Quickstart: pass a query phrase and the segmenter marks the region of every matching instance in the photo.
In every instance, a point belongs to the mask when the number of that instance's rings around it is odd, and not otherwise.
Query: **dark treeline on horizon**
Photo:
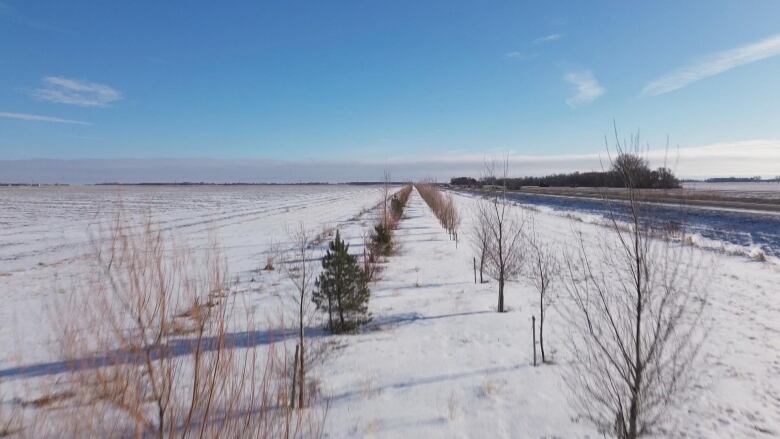
[[[774,178],[768,179],[764,179],[760,176],[753,177],[723,177],[709,178],[704,180],[705,182],[712,183],[722,183],[745,182],[780,182],[780,176]]]
[[[478,179],[467,177],[456,177],[451,179],[450,184],[461,186],[479,187],[483,185],[497,185],[504,186],[508,189],[518,189],[524,186],[553,187],[608,187],[619,188],[630,186],[635,188],[666,189],[680,188],[680,182],[669,168],[661,167],[654,169],[650,169],[645,159],[632,154],[621,154],[615,160],[611,169],[607,171],[596,171],[553,174],[540,177],[523,177],[507,178],[485,177]]]

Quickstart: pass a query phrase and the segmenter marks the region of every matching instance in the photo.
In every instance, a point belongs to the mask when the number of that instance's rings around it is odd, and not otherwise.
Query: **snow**
[[[371,323],[358,334],[318,337],[335,345],[313,372],[328,403],[326,437],[603,437],[589,424],[579,419],[568,403],[568,391],[560,378],[569,361],[564,348],[568,327],[553,306],[545,323],[545,345],[555,363],[532,366],[531,316],[538,310],[531,285],[521,280],[508,283],[506,299],[510,312],[496,313],[496,283],[475,284],[468,235],[475,197],[454,194],[464,220],[457,248],[415,190],[395,236],[400,248],[385,262],[379,280],[371,285]],[[708,267],[710,330],[700,358],[699,388],[691,400],[669,412],[663,427],[682,437],[776,437],[780,430],[780,266],[695,247],[695,256]],[[138,214],[153,206],[152,214],[191,244],[202,245],[210,230],[218,233],[233,275],[239,277],[239,290],[248,297],[259,321],[289,312],[290,286],[276,274],[256,273],[272,240],[285,240],[285,228],[302,221],[315,232],[327,226],[338,226],[354,252],[359,251],[363,233],[371,225],[372,213],[360,213],[381,199],[378,187],[329,186],[259,189],[233,188],[125,189],[120,198]],[[93,227],[110,213],[117,192],[95,193],[85,189],[80,194],[2,192],[0,248],[0,287],[5,299],[0,314],[5,323],[0,331],[0,368],[4,369],[56,360],[48,341],[46,306],[66,278],[84,270],[80,257],[89,247],[88,227]],[[584,222],[537,210],[535,225],[542,237],[564,249],[578,232],[592,246],[604,231],[598,221]],[[5,377],[15,381],[33,381],[22,377]],[[3,400],[15,396],[2,392]]]

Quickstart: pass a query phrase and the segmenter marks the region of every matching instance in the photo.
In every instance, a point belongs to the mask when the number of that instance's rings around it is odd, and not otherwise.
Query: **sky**
[[[614,1],[298,1],[158,2],[0,0],[0,182],[111,180],[121,169],[126,179],[161,180],[180,177],[196,181],[205,168],[220,170],[208,178],[254,180],[359,180],[387,166],[400,178],[447,177],[455,173],[477,175],[485,158],[511,157],[513,174],[534,175],[557,171],[598,169],[603,163],[609,143],[638,132],[654,163],[670,156],[682,176],[780,175],[780,0]]]

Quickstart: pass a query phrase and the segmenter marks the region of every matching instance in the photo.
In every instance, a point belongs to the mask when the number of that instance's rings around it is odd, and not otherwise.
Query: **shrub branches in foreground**
[[[553,290],[560,278],[561,267],[558,256],[553,247],[537,234],[535,216],[530,216],[530,231],[527,235],[527,242],[530,252],[528,260],[526,276],[534,287],[538,295],[539,303],[539,344],[543,363],[547,362],[544,345],[544,326],[547,310],[553,301],[554,294]]]
[[[610,224],[607,231],[590,243],[580,234],[576,250],[565,259],[565,284],[570,300],[566,309],[573,331],[571,346],[573,357],[572,368],[565,378],[572,391],[574,406],[602,431],[623,439],[634,439],[653,430],[661,420],[665,410],[682,399],[691,382],[695,359],[702,340],[702,317],[706,301],[705,287],[691,249],[673,241],[669,236],[659,237],[652,230],[642,204],[637,201],[633,185],[627,180],[625,186],[630,195],[628,223],[618,222],[615,212],[610,213]]]
[[[291,374],[287,357],[266,331],[255,331],[251,308],[238,306],[227,276],[227,267],[214,241],[202,255],[175,243],[149,220],[138,230],[118,218],[109,232],[96,241],[90,277],[72,291],[57,312],[60,317],[57,337],[61,351],[69,366],[66,379],[57,379],[53,385],[57,395],[63,395],[56,410],[40,409],[33,425],[26,426],[23,434],[32,437],[288,437],[320,437],[326,410],[292,410],[288,404]]]

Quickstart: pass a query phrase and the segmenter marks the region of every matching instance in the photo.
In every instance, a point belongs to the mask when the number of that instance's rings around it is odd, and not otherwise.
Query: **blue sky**
[[[5,160],[44,158],[63,159],[178,158],[387,161],[510,154],[520,156],[571,156],[601,152],[614,120],[624,134],[639,129],[651,148],[663,148],[668,134],[672,145],[687,148],[719,144],[730,150],[748,140],[765,142],[745,155],[780,149],[780,1],[736,0],[628,2],[624,1],[466,2],[448,1],[176,2],[34,1],[0,0],[0,152]],[[734,173],[763,172],[745,165]]]

